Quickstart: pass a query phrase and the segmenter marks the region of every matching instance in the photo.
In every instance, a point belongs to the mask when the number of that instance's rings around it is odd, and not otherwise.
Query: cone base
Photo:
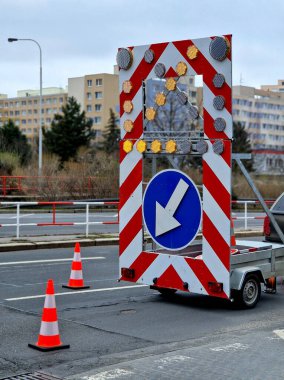
[[[62,285],[63,288],[71,289],[75,289],[79,290],[84,289],[88,289],[91,287],[89,286],[79,286],[75,287],[77,286]]]
[[[29,342],[28,347],[29,347],[37,350],[43,352],[45,352],[57,350],[70,348],[70,345],[68,345],[62,344],[58,346],[54,346],[48,347],[39,346],[36,344],[30,344]]]

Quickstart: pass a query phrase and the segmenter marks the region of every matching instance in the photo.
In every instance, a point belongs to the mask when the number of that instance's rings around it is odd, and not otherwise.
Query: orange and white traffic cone
[[[91,286],[85,286],[84,283],[83,277],[82,266],[80,248],[80,244],[77,242],[75,245],[74,256],[72,264],[70,277],[69,281],[67,285],[62,285],[63,288],[76,289],[86,289],[90,287]]]
[[[236,240],[234,232],[234,224],[232,218],[231,220],[231,247],[234,246],[236,246]]]
[[[49,279],[47,283],[46,296],[42,316],[41,326],[39,335],[37,343],[33,344],[28,344],[29,347],[36,349],[40,351],[49,351],[67,348],[71,346],[62,344],[59,333],[57,315],[55,300],[54,287],[53,280]]]
[[[236,240],[234,232],[234,224],[232,218],[231,221],[231,237],[230,241],[231,247],[231,255],[236,254],[240,251],[236,248],[233,248],[237,246],[236,241]]]

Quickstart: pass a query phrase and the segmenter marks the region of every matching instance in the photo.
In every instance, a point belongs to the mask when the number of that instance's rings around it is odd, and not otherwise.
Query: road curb
[[[37,241],[15,242],[13,241],[9,243],[0,243],[0,252],[14,251],[29,250],[44,249],[61,248],[66,248],[73,247],[76,242],[80,242],[81,247],[98,246],[107,246],[116,245],[120,242],[118,237],[102,237],[98,238],[90,239],[83,237],[78,237],[70,239],[66,240],[46,241]],[[258,236],[263,236],[262,231],[239,231],[235,233],[235,237],[240,238]],[[146,238],[147,243],[151,241],[150,238]],[[198,237],[199,238],[203,237],[200,234]]]

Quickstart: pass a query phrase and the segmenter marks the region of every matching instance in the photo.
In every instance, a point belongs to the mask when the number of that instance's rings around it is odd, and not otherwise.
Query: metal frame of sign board
[[[231,35],[170,42],[118,49],[117,60],[119,68],[121,141],[120,142],[120,196],[119,257],[120,279],[165,288],[171,288],[225,298],[230,298],[231,198],[231,156],[232,134],[232,92]],[[174,79],[182,75],[203,75],[203,103],[204,137],[200,140],[205,148],[202,158],[203,170],[203,217],[202,260],[186,257],[176,254],[165,254],[143,250],[143,221],[142,212],[143,190],[143,153],[139,148],[143,142],[143,129],[145,116],[143,110],[143,82],[151,78],[165,78],[174,89]],[[222,290],[217,294],[209,285],[216,282],[222,284]],[[123,268],[127,269],[132,276],[124,275]],[[155,113],[154,107],[149,114],[151,118]]]

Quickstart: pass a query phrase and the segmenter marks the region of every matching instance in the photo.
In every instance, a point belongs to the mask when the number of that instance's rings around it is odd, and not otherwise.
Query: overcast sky
[[[117,48],[159,42],[205,37],[224,34],[233,34],[233,82],[238,85],[242,74],[243,84],[255,86],[276,83],[277,79],[284,79],[284,0],[127,0],[0,0],[0,92],[16,97],[16,91],[22,89],[35,89],[39,87],[39,55],[36,45],[30,42],[7,43],[7,37],[32,38],[39,42],[43,51],[43,87],[57,86],[66,87],[68,77],[73,77],[102,72],[113,73]]]

